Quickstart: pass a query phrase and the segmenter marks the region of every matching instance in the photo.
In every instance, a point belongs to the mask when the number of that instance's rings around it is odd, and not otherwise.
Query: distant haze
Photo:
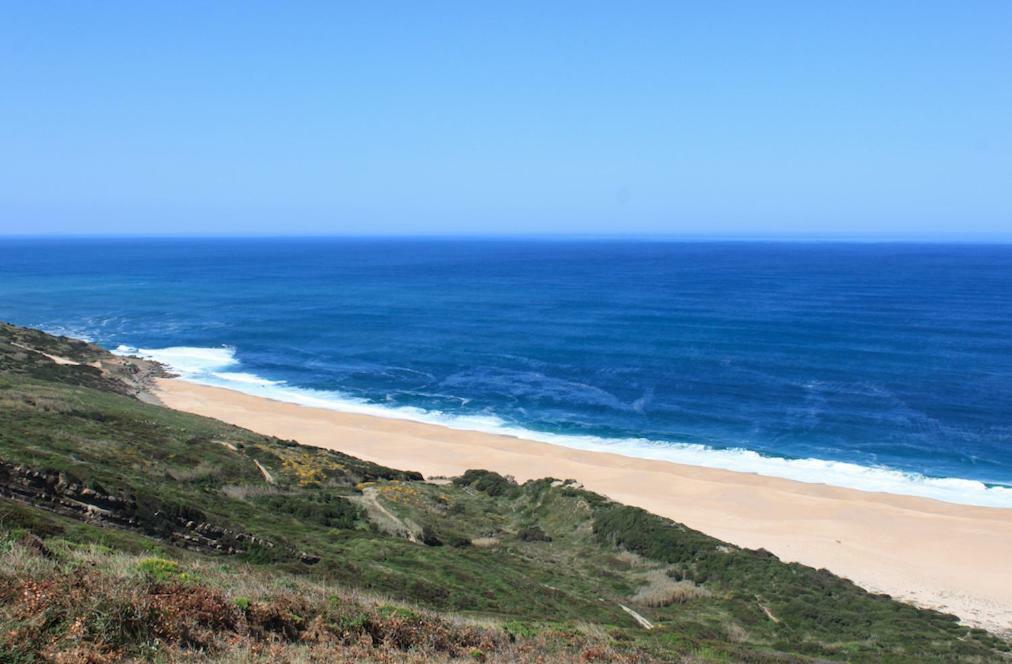
[[[0,15],[0,234],[596,234],[962,238],[1012,236],[1012,2],[729,3],[277,3],[5,3]]]

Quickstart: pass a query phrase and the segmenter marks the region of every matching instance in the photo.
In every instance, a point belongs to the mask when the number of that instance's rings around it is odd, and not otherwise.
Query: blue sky
[[[947,236],[1012,235],[1012,2],[897,2],[321,3],[3,3],[0,17],[0,234],[363,233],[753,234]]]

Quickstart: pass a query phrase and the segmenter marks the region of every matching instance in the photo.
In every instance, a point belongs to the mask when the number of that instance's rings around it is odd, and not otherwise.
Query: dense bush
[[[421,541],[427,546],[443,546],[443,541],[430,526],[426,526],[422,528]]]
[[[362,517],[362,509],[341,496],[325,492],[294,495],[273,495],[261,496],[256,499],[257,503],[272,510],[295,517],[302,521],[330,528],[352,529]]]
[[[600,541],[625,548],[643,556],[673,564],[691,562],[703,552],[713,551],[719,542],[713,538],[653,515],[639,508],[611,504],[596,510],[593,531]]]
[[[470,486],[492,497],[504,496],[515,497],[519,492],[519,488],[515,481],[492,471],[472,469],[466,471],[462,476],[452,480],[455,486]]]

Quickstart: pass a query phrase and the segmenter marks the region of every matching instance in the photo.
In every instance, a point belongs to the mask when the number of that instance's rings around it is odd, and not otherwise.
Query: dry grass
[[[39,410],[50,413],[68,413],[73,411],[74,407],[65,400],[40,394],[31,396],[20,395],[6,396],[0,396],[0,409],[8,410],[29,411]]]
[[[277,487],[265,484],[258,484],[254,485],[225,485],[221,487],[221,492],[228,497],[239,500],[244,500],[264,496],[278,495],[287,492]]]
[[[219,466],[205,461],[199,463],[195,467],[183,469],[179,468],[168,470],[167,474],[173,479],[180,482],[192,482],[217,477],[222,474],[222,470]]]
[[[725,627],[725,632],[729,641],[736,643],[746,643],[749,639],[749,634],[742,626],[735,622],[729,622]]]
[[[646,659],[614,649],[603,631],[593,625],[569,634],[550,632],[527,638],[513,638],[493,621],[440,615],[371,595],[296,576],[268,574],[243,565],[228,567],[200,561],[176,562],[115,552],[101,546],[79,546],[57,540],[49,542],[48,556],[0,532],[0,651],[16,658],[62,662],[183,661],[268,662],[589,662],[640,662]]]
[[[645,583],[632,598],[632,601],[640,605],[656,608],[679,604],[710,595],[709,591],[687,580],[675,581],[661,569],[654,569],[644,575]]]
[[[633,552],[624,549],[617,552],[613,558],[626,569],[630,569],[646,567],[655,565],[656,563],[646,560],[641,556]]]

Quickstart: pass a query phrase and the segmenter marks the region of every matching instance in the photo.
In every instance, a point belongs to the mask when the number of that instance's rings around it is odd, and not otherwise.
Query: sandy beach
[[[498,435],[452,429],[436,425],[306,407],[174,379],[158,379],[154,395],[169,407],[218,419],[263,433],[340,451],[394,467],[419,471],[427,476],[456,475],[470,468],[484,468],[511,475],[520,481],[548,476],[579,481],[587,488],[627,504],[636,505],[740,546],[770,550],[781,558],[831,570],[868,589],[955,614],[965,622],[1001,632],[1012,632],[1012,510],[958,505],[927,499],[876,493],[574,449]]]

